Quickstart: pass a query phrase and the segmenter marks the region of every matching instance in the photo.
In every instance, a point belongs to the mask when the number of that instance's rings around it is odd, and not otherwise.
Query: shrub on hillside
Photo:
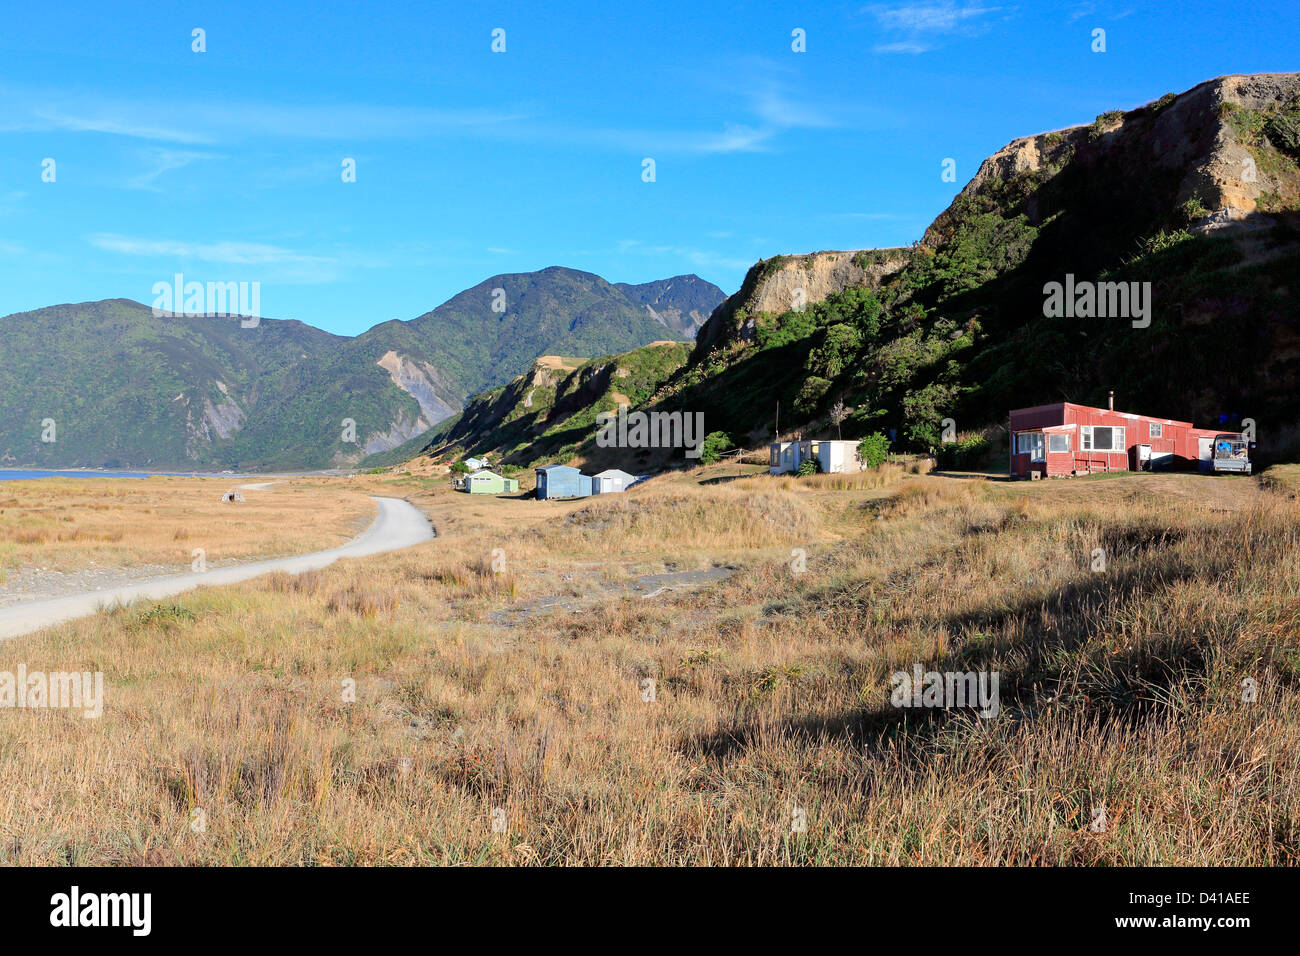
[[[887,436],[878,432],[861,439],[858,446],[858,456],[867,467],[877,467],[885,462],[888,457],[890,442]]]
[[[1294,105],[1271,116],[1264,124],[1263,131],[1275,148],[1294,159],[1300,159],[1300,106]]]
[[[849,364],[862,345],[862,337],[857,329],[846,323],[839,323],[829,327],[826,331],[821,343],[813,349],[810,358],[810,365],[813,371],[826,378],[832,379],[840,375]]]
[[[1210,211],[1196,195],[1189,199],[1180,207],[1183,218],[1189,222],[1193,222],[1203,218],[1211,213]]]
[[[811,414],[818,406],[830,388],[832,383],[827,379],[817,376],[809,376],[804,382],[795,398],[794,405],[796,411],[805,414]]]
[[[968,469],[980,467],[986,462],[991,446],[987,439],[982,435],[977,433],[960,438],[955,442],[949,442],[941,445],[936,456],[939,466],[946,469]]]
[[[1192,235],[1187,230],[1179,229],[1177,230],[1163,230],[1155,235],[1150,237],[1143,241],[1141,249],[1141,255],[1149,255],[1162,252],[1180,243],[1191,239]]]
[[[701,447],[700,463],[711,464],[720,460],[722,453],[733,448],[733,443],[724,431],[715,431],[706,436]]]

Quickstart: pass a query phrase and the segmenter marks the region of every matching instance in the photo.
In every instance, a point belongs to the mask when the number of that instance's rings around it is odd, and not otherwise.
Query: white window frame
[[[1028,431],[1016,433],[1017,454],[1029,454],[1031,462],[1038,462],[1045,461],[1046,440],[1043,431]]]
[[[1163,438],[1163,423],[1153,422],[1149,423],[1148,436],[1150,438]]]
[[[1068,453],[1071,451],[1070,433],[1054,433],[1047,435],[1047,452],[1055,454]],[[1051,445],[1052,439],[1059,439],[1064,440],[1065,446],[1063,449],[1052,450]]]
[[[1118,454],[1127,452],[1127,443],[1126,426],[1099,426],[1085,425],[1080,427],[1081,437],[1081,451],[1093,451],[1108,454]],[[1112,433],[1112,446],[1107,449],[1098,449],[1094,447],[1093,434],[1094,428],[1110,428]],[[1116,431],[1118,434],[1118,443],[1114,441]]]

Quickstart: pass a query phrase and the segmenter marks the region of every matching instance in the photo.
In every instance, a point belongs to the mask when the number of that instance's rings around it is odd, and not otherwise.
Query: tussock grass
[[[646,492],[595,497],[560,521],[533,530],[533,539],[558,551],[570,546],[609,555],[666,545],[686,550],[709,548],[723,551],[779,545],[793,541],[805,541],[816,534],[816,519],[812,510],[793,493],[761,484],[748,486],[753,479],[743,479],[733,484],[747,486],[745,493],[722,486],[673,485]]]
[[[762,480],[701,487],[685,477],[602,502],[470,502],[433,488],[415,495],[434,516],[440,539],[406,552],[182,596],[158,606],[189,611],[126,609],[0,646],[0,668],[104,669],[107,687],[104,717],[91,721],[62,712],[0,711],[0,856],[10,863],[392,864],[1296,864],[1300,842],[1300,501],[1260,483],[1157,474],[1118,481],[1005,484],[909,475],[887,490],[785,489]],[[911,710],[890,705],[890,674],[918,663],[937,671],[997,670],[1002,712],[988,721],[969,709]],[[727,554],[740,569],[722,584],[642,599],[603,571],[631,546],[693,564]],[[563,604],[504,625],[497,612],[553,598],[585,602],[577,613]],[[789,543],[806,547],[806,571],[791,567]],[[492,571],[491,549],[501,548],[508,570]],[[191,830],[194,810],[205,811],[206,832]],[[493,811],[503,811],[507,833],[492,832]],[[1089,829],[1104,806],[1106,829]],[[793,832],[796,808],[808,829]]]
[[[326,606],[330,612],[339,613],[346,610],[371,619],[380,614],[390,615],[397,607],[397,599],[391,592],[354,585],[332,593],[326,602]]]
[[[881,488],[896,484],[908,471],[908,467],[902,464],[886,463],[879,466],[857,472],[847,473],[817,474],[798,479],[814,489],[843,491]]]

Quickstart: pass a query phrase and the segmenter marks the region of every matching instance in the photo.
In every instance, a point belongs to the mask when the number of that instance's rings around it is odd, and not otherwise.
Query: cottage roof
[[[1173,419],[1094,406],[1089,406],[1071,402],[1060,402],[1051,404],[1010,410],[1009,415],[1021,415],[1034,412],[1042,412],[1058,409],[1072,408],[1094,413],[1113,415],[1131,420],[1138,420],[1189,427],[1193,427],[1191,422],[1184,420]]]

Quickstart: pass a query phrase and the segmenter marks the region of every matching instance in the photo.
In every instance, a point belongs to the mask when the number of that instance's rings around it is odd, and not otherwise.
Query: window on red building
[[[1088,450],[1106,452],[1118,452],[1126,449],[1124,427],[1102,426],[1084,426],[1081,428],[1082,450]]]

